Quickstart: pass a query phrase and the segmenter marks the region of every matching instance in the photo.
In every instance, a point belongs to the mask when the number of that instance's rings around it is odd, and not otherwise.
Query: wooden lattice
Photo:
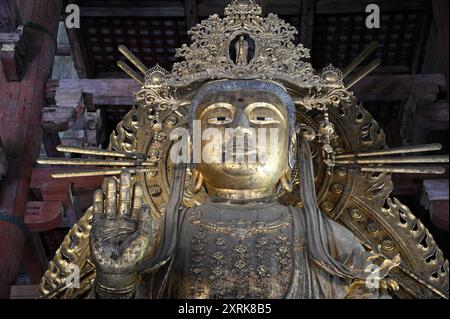
[[[380,58],[383,62],[382,66],[396,67],[396,73],[403,70],[407,74],[413,69],[414,53],[418,46],[423,45],[418,41],[427,11],[404,11],[389,12],[381,11],[380,29],[368,29],[365,25],[366,13],[328,14],[316,15],[314,25],[313,48],[313,65],[320,68],[325,66],[330,62],[339,67],[344,67],[351,61],[372,41],[379,41],[379,48],[373,53],[372,58]]]
[[[170,67],[176,61],[175,57],[175,49],[179,47],[187,41],[187,34],[185,19],[175,17],[167,18],[111,17],[89,17],[82,19],[85,43],[92,52],[96,72],[113,71],[117,71],[116,62],[122,58],[117,50],[118,46],[122,44],[126,46],[147,65],[151,66],[158,63],[164,67]]]

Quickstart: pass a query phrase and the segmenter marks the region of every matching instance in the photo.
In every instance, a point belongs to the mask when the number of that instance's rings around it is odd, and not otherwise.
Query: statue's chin
[[[223,171],[227,175],[236,177],[249,176],[254,174],[258,171],[256,170],[258,169],[247,166],[241,166],[243,167],[224,168]]]
[[[259,163],[232,163],[234,164],[227,163],[229,164],[224,164],[220,166],[220,170],[225,174],[229,176],[236,177],[244,177],[249,176],[262,175],[266,177],[273,171],[274,167],[266,165]],[[276,174],[275,172],[272,173]]]

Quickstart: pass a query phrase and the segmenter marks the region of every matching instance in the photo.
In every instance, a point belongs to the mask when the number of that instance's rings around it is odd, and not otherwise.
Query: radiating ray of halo
[[[81,148],[69,146],[61,145],[56,148],[59,152],[71,153],[76,154],[91,155],[98,156],[113,157],[129,159],[136,159],[140,157],[146,158],[148,156],[144,154],[133,153],[129,153],[114,151],[110,151],[101,149],[87,148]]]
[[[350,165],[361,164],[383,164],[406,163],[449,163],[449,156],[411,156],[409,157],[391,157],[367,158],[359,159],[361,158],[346,159],[336,160],[336,164],[346,164]]]
[[[135,71],[123,61],[119,60],[121,61],[117,61],[117,66],[120,68],[126,73],[133,79],[139,83],[139,84],[144,85],[145,82],[143,77],[138,73]]]
[[[442,149],[442,145],[437,143],[430,144],[411,146],[405,146],[387,149],[385,150],[379,150],[362,152],[354,153],[338,154],[334,157],[337,159],[340,159],[356,157],[371,157],[387,155],[414,153],[421,152],[438,151]]]
[[[446,170],[444,167],[420,166],[356,166],[354,168],[363,172],[397,173],[410,174],[444,174]]]
[[[349,89],[354,85],[361,80],[375,69],[382,63],[381,59],[375,59],[366,66],[363,67],[356,72],[350,79],[351,80],[346,81],[344,85],[347,89]]]
[[[71,178],[82,177],[105,176],[111,176],[120,175],[122,171],[121,169],[106,169],[106,170],[84,171],[71,172],[57,173],[52,174],[51,176],[56,179]],[[129,170],[131,174],[137,174],[150,172],[155,171],[152,169],[133,169]]]
[[[119,46],[119,51],[134,65],[145,75],[148,69],[126,46],[120,44]]]
[[[377,41],[373,41],[346,67],[344,68],[343,73],[344,78],[346,77],[362,63],[378,46],[378,42]]]
[[[144,162],[121,160],[112,160],[90,159],[73,159],[51,158],[41,158],[36,160],[38,164],[49,165],[69,165],[90,166],[94,165],[101,166],[121,166],[125,167],[142,166],[154,166],[155,164],[151,162]]]

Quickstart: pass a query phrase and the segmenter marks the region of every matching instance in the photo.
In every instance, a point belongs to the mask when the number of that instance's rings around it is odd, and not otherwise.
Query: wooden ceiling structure
[[[213,13],[222,14],[228,0],[87,0],[69,1],[81,7],[81,29],[64,29],[62,22],[57,32],[57,22],[64,20],[64,7],[68,1],[50,0],[35,0],[43,5],[55,8],[53,15],[47,14],[41,25],[48,24],[48,34],[33,29],[46,46],[47,52],[39,51],[43,59],[53,59],[53,74],[50,78],[33,75],[33,70],[40,67],[35,59],[17,71],[15,60],[23,55],[8,56],[2,51],[2,72],[0,85],[6,88],[0,95],[0,110],[3,120],[0,135],[10,163],[16,158],[10,154],[14,144],[20,143],[5,128],[5,114],[11,114],[20,101],[44,99],[45,103],[36,105],[33,111],[43,116],[23,115],[16,118],[27,127],[28,133],[43,131],[35,136],[26,135],[16,126],[22,141],[31,139],[38,144],[42,142],[41,155],[52,157],[65,155],[55,151],[60,143],[78,146],[107,146],[109,134],[134,103],[134,93],[139,87],[118,69],[116,62],[122,58],[116,48],[123,43],[149,67],[157,63],[169,70],[175,61],[175,49],[190,41],[186,31]],[[352,89],[385,130],[391,146],[437,142],[444,144],[444,154],[448,149],[448,0],[257,0],[266,14],[272,11],[299,29],[298,41],[311,48],[312,64],[318,71],[330,63],[338,67],[345,67],[373,40],[380,44],[370,58],[382,58],[382,65]],[[28,160],[14,165],[0,184],[0,208],[25,223],[28,229],[28,236],[18,234],[11,223],[0,220],[0,229],[8,233],[9,246],[0,242],[0,256],[15,244],[26,249],[18,249],[12,261],[0,263],[0,273],[6,269],[11,273],[0,278],[0,298],[12,293],[12,297],[31,296],[48,260],[52,258],[68,229],[91,203],[92,192],[101,185],[101,178],[55,181],[49,176],[55,169],[33,164],[36,154],[24,148],[18,150],[17,159],[27,154]],[[424,209],[417,200],[423,192],[424,180],[438,179],[448,186],[448,173],[444,176],[415,175],[411,176],[394,176],[394,195],[401,197],[432,228],[429,210],[441,214],[446,202],[427,205]],[[9,43],[19,26],[40,18],[38,5],[30,6],[23,0],[0,0],[0,44]],[[379,4],[381,12],[380,29],[369,29],[365,27],[366,7],[369,3]],[[21,84],[36,87],[40,92],[26,92],[17,98],[13,91]],[[447,233],[436,228],[434,234],[445,252],[449,252],[447,239],[439,241],[439,236]],[[26,204],[11,206],[11,202],[22,201]],[[38,39],[28,39],[30,48]],[[14,177],[20,178],[20,185],[14,185]],[[51,47],[57,42],[56,51]],[[17,4],[12,10],[11,3]]]
[[[418,74],[422,64],[432,17],[431,1],[416,0],[408,1],[379,1],[381,8],[380,29],[368,29],[365,25],[367,1],[327,0],[318,1],[278,0],[260,0],[265,13],[274,12],[299,29],[298,41],[311,49],[313,66],[320,69],[331,63],[338,67],[344,67],[358,55],[371,41],[377,41],[381,44],[373,56],[384,60],[380,70],[396,74]],[[121,57],[117,50],[118,44],[124,44],[149,66],[157,63],[168,69],[175,61],[175,49],[189,41],[187,31],[198,22],[214,13],[222,14],[227,1],[220,0],[186,1],[97,1],[81,0],[82,27],[78,32],[78,37],[72,36],[71,39],[81,39],[77,45],[85,53],[77,63],[77,69],[83,75],[90,77],[100,77],[118,70],[115,64]]]

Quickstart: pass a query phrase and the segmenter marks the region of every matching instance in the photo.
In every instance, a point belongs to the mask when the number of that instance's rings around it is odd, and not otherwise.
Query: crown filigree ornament
[[[183,45],[177,52],[177,57],[185,60],[175,64],[171,74],[167,80],[167,85],[178,86],[185,86],[197,81],[216,79],[270,79],[283,81],[302,87],[315,87],[321,84],[322,78],[316,74],[310,63],[304,61],[310,57],[309,49],[300,44],[296,46],[293,41],[298,32],[294,27],[279,18],[274,14],[270,14],[266,17],[261,17],[262,12],[261,7],[251,1],[240,1],[234,0],[225,10],[225,16],[222,20],[216,13],[190,31],[192,42],[191,46]]]
[[[156,87],[160,87],[163,82],[165,82],[165,78],[169,75],[169,72],[158,64],[152,68],[148,69],[146,73],[145,74],[145,78],[144,87],[147,88]]]

